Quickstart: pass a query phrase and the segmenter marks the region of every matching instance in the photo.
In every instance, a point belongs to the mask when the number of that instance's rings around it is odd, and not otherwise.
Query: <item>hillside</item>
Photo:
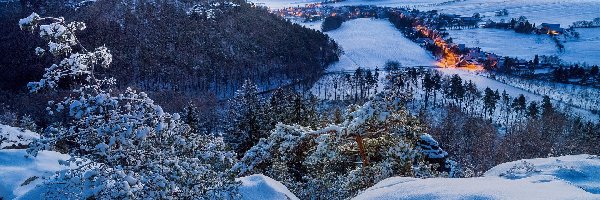
[[[34,11],[44,15],[65,16],[67,20],[76,20],[85,22],[88,26],[81,34],[80,40],[84,46],[99,46],[106,45],[114,53],[114,67],[102,73],[117,78],[120,87],[132,86],[149,91],[177,91],[196,94],[212,93],[226,97],[232,94],[245,79],[252,79],[265,89],[271,88],[295,81],[313,79],[323,72],[327,65],[337,59],[337,45],[328,37],[322,33],[293,24],[271,14],[266,10],[241,1],[174,1],[149,2],[100,0],[93,3],[81,4],[55,3],[59,1],[24,8],[17,3],[2,3],[5,10],[1,12],[3,16],[0,22],[3,28],[2,32],[0,52],[3,56],[0,61],[0,70],[13,72],[0,75],[4,80],[0,88],[7,90],[22,88],[26,83],[40,76],[44,65],[34,64],[31,50],[42,44],[34,36],[18,31],[17,21]]]

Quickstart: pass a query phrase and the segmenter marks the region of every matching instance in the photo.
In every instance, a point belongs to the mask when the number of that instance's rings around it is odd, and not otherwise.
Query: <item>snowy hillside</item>
[[[29,144],[30,140],[34,138],[39,138],[39,134],[32,132],[28,130],[21,130],[21,128],[19,128],[3,125],[0,124],[0,149],[2,149],[16,147]]]
[[[54,175],[54,172],[64,168],[64,166],[59,165],[58,161],[69,159],[68,155],[57,153],[59,152],[45,151],[40,152],[37,157],[33,158],[32,157],[26,158],[26,150],[12,150],[4,149],[0,151],[0,199],[42,199],[42,194],[46,188],[41,186],[43,179]]]
[[[366,69],[375,69],[375,67],[382,68],[386,61],[391,60],[398,61],[404,66],[433,66],[435,61],[429,53],[415,43],[404,37],[388,20],[362,18],[344,22],[340,28],[326,33],[336,41],[344,50],[344,54],[340,57],[340,61],[332,65],[327,69],[329,72],[338,71],[354,70],[359,67]]]
[[[501,164],[488,171],[484,177],[451,179],[443,178],[420,179],[401,177],[390,178],[382,181],[360,194],[355,199],[483,199],[600,199],[600,157],[587,155],[568,156],[545,158],[523,160]]]
[[[470,16],[475,13],[479,13],[496,21],[502,19],[518,18],[520,16],[525,16],[533,23],[539,24],[544,23],[559,23],[565,26],[571,24],[576,21],[583,20],[590,20],[598,16],[597,12],[600,5],[600,1],[594,0],[470,0],[466,1],[458,1],[442,5],[416,7],[421,10],[437,10],[443,13],[460,14]],[[508,9],[509,16],[496,17],[495,12],[502,9]]]

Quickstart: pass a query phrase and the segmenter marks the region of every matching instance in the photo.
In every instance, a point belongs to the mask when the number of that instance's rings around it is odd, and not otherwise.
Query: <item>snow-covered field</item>
[[[457,178],[453,179],[441,178],[422,179],[402,177],[396,177],[385,179],[353,199],[384,199],[388,200],[395,199],[541,199],[600,199],[600,157],[587,155],[576,155],[574,156],[566,156],[523,160],[501,164],[489,170],[483,177],[469,178]]]
[[[329,5],[336,6],[363,5],[371,5],[391,7],[406,7],[415,8],[421,10],[437,10],[443,13],[458,14],[468,16],[478,13],[496,21],[503,19],[508,20],[522,16],[526,17],[533,23],[560,23],[564,28],[576,21],[585,20],[591,20],[600,16],[597,11],[600,6],[600,1],[596,0],[461,0],[408,0],[404,1],[392,0],[346,0],[341,2],[335,3]],[[250,0],[253,2],[275,9],[294,6],[302,6],[308,3],[322,2],[319,0]],[[509,15],[499,17],[495,16],[495,12],[507,8]]]
[[[344,52],[339,61],[328,68],[328,72],[354,70],[359,67],[366,69],[374,69],[377,67],[381,68],[388,60],[392,60],[400,62],[404,66],[432,66],[435,62],[431,54],[426,51],[415,43],[406,38],[387,20],[362,18],[344,22],[340,28],[326,33],[338,43],[342,48]]]
[[[413,42],[407,39],[386,20],[379,20],[362,18],[344,22],[340,28],[326,33],[331,37],[341,46],[345,53],[340,57],[340,61],[330,66],[327,72],[351,72],[359,67],[366,69],[382,68],[386,61],[391,60],[399,61],[404,66],[433,66],[436,60],[425,50]],[[494,52],[499,50],[498,54],[511,53],[507,56],[529,55],[531,60],[535,54],[535,49],[551,51],[556,51],[548,36],[525,35],[507,31],[490,29],[461,30],[464,31],[485,31],[507,33],[505,39],[514,41],[509,44],[523,44],[518,46],[523,48],[498,48],[499,40],[494,39],[493,36],[502,34],[493,34],[489,37],[481,36],[481,41],[476,44],[468,44],[468,46],[481,46],[483,50]],[[487,87],[501,92],[505,90],[511,97],[516,97],[522,94],[530,101],[541,101],[543,96],[524,89],[491,79],[471,71],[459,69],[448,69],[436,68],[445,74],[449,75],[458,74],[463,80],[472,81],[482,90]],[[325,75],[312,89],[313,93],[323,99],[334,99],[331,82],[337,80]],[[594,115],[590,111],[569,106],[564,101],[560,107],[569,107],[577,114],[591,121],[598,121],[598,115]],[[320,22],[300,23],[309,28],[320,29]],[[348,94],[348,89],[340,86],[336,95]],[[600,37],[600,35],[594,36],[582,33],[582,41],[589,37]],[[559,97],[550,95],[556,104],[563,99]],[[599,56],[586,56],[586,59],[592,60],[596,59],[600,61]],[[531,37],[538,37],[541,44],[537,44]],[[463,34],[463,39],[475,40]],[[600,54],[588,49],[590,54],[600,55]],[[380,83],[385,75],[381,70]],[[568,42],[567,46],[572,43],[581,43],[579,42]],[[600,46],[592,48],[597,48],[600,52]],[[382,89],[380,84],[378,91]]]
[[[471,16],[475,13],[479,13],[495,21],[502,19],[508,20],[522,16],[526,17],[533,23],[539,24],[544,23],[560,23],[564,28],[576,21],[585,20],[591,20],[600,16],[598,12],[600,5],[600,1],[596,0],[465,0],[438,6],[429,6],[417,7],[421,10],[437,10],[443,13],[458,14],[467,16]],[[495,17],[495,12],[502,9],[507,9],[509,16]]]
[[[570,39],[565,42],[565,52],[559,52],[551,38],[546,35],[526,34],[520,34],[510,30],[489,29],[479,28],[481,29],[447,30],[455,43],[464,44],[469,47],[479,47],[485,51],[495,53],[501,56],[517,57],[530,60],[536,55],[556,55],[564,61],[571,63],[586,63],[592,65],[600,65],[600,28],[576,29],[580,34],[580,39]]]

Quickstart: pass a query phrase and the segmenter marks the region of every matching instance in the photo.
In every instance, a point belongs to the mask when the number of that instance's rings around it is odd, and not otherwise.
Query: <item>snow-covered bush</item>
[[[50,114],[65,113],[69,116],[69,121],[62,125],[53,125],[48,127],[40,139],[34,140],[28,150],[29,155],[36,156],[39,151],[56,148],[65,150],[72,158],[61,163],[71,167],[59,172],[55,178],[47,182],[61,189],[48,192],[49,198],[76,198],[117,199],[130,198],[161,199],[180,198],[220,199],[235,198],[238,184],[229,170],[235,161],[235,153],[227,151],[222,138],[209,135],[200,135],[181,120],[179,114],[171,114],[166,112],[143,92],[127,88],[124,93],[116,94],[110,89],[116,82],[111,78],[97,79],[94,75],[94,67],[108,67],[113,59],[107,48],[101,47],[89,52],[84,47],[74,48],[78,43],[74,31],[83,29],[85,24],[77,22],[66,24],[62,18],[42,18],[34,13],[21,21],[19,26],[30,31],[40,30],[40,36],[48,41],[49,46],[46,50],[57,56],[64,57],[60,64],[49,67],[40,81],[28,84],[32,92],[38,92],[42,89],[55,89],[61,80],[69,78],[80,84],[71,95],[58,102],[50,102],[47,109]],[[41,25],[46,21],[51,21],[51,25]],[[43,52],[40,46],[35,52]]]

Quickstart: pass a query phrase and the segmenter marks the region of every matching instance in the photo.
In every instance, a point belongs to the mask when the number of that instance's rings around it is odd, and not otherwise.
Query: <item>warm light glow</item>
[[[421,25],[417,25],[416,28],[420,33],[430,39],[434,40],[434,45],[443,50],[442,51],[442,56],[435,65],[442,68],[458,68],[462,66],[458,65],[462,62],[465,62],[464,68],[470,71],[476,71],[483,70],[483,66],[477,63],[472,62],[465,60],[461,60],[459,55],[451,51],[450,47],[446,41],[442,38],[426,27]]]

